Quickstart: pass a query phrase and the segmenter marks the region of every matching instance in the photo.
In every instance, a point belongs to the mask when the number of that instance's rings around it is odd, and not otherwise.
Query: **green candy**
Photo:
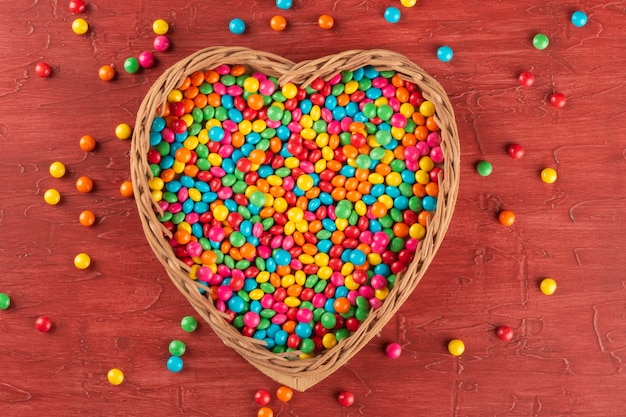
[[[377,112],[378,117],[386,121],[390,119],[394,112],[391,106],[385,104],[378,107]]]
[[[318,276],[314,274],[307,277],[304,285],[306,289],[307,288],[312,288],[316,285],[319,280],[319,278]]]
[[[346,83],[352,80],[354,75],[352,71],[348,70],[345,70],[341,72],[341,81],[342,83]]]
[[[391,142],[393,138],[390,132],[386,130],[380,130],[376,132],[375,136],[376,142],[382,146],[386,146],[387,145]]]
[[[251,219],[251,213],[247,207],[243,206],[238,206],[237,211],[244,219],[249,220]]]
[[[234,327],[240,329],[244,327],[243,316],[244,315],[238,315],[233,319],[232,324]]]
[[[169,154],[171,149],[171,147],[169,143],[164,141],[161,141],[155,148],[157,151],[161,156],[165,156]]]
[[[320,322],[324,328],[328,329],[332,329],[336,326],[337,322],[337,320],[334,314],[329,312],[324,312],[320,318]]]
[[[379,148],[374,148],[371,150],[369,155],[371,159],[376,160],[376,161],[380,160],[384,157],[385,153],[385,149],[378,147]]]
[[[393,172],[397,172],[400,173],[406,169],[406,165],[405,162],[399,159],[394,159],[389,165]]]
[[[240,180],[239,180],[232,186],[233,192],[236,194],[244,194],[248,186],[244,181]]]
[[[372,82],[370,78],[364,77],[358,82],[359,84],[359,90],[363,91],[367,91],[368,90],[372,87]]]
[[[225,265],[230,269],[234,269],[235,265],[235,261],[233,259],[230,255],[224,255],[224,265]]]
[[[271,294],[275,291],[275,287],[271,284],[268,282],[263,282],[265,283],[261,283],[259,287],[263,292],[267,294]]]
[[[483,177],[488,176],[492,173],[493,169],[492,165],[490,162],[482,160],[483,161],[479,161],[476,165],[476,170],[479,175]]]
[[[347,337],[350,336],[350,332],[348,329],[344,328],[340,328],[335,332],[335,336],[338,342]]]
[[[266,269],[266,263],[264,259],[260,257],[256,257],[255,260],[255,266],[261,271],[265,271]]]
[[[197,145],[195,151],[198,157],[201,158],[207,158],[209,154],[209,152],[208,148],[205,144],[201,144],[201,143]]]
[[[203,118],[205,121],[213,118],[215,114],[215,108],[214,108],[210,106],[206,106],[202,111],[203,111]]]
[[[215,110],[215,118],[221,121],[224,121],[228,119],[229,118],[227,109],[221,106]]]
[[[203,94],[207,95],[213,92],[213,88],[212,84],[206,82],[201,85],[200,84],[199,91],[202,95]]]
[[[153,176],[155,177],[159,177],[162,169],[161,168],[158,164],[150,164],[150,170]]]
[[[163,193],[163,200],[164,200],[169,203],[174,203],[178,201],[177,195],[174,193],[167,191]]]
[[[183,212],[178,212],[180,213],[176,213],[172,216],[171,221],[172,223],[177,225],[184,221],[185,219],[185,213]]]
[[[327,285],[327,281],[325,280],[319,280],[314,286],[313,288],[315,293],[322,293],[326,287]]]
[[[188,128],[188,132],[189,136],[195,136],[202,130],[202,126],[198,123],[194,123]]]
[[[250,196],[250,203],[255,206],[258,207],[262,207],[266,202],[266,197],[264,193],[260,191],[254,191]]]
[[[335,210],[335,214],[337,218],[348,219],[352,211],[353,207],[352,203],[350,201],[346,200],[342,200],[337,203]]]
[[[335,84],[331,89],[331,94],[334,96],[338,96],[344,93],[345,87],[346,86],[342,83],[337,83],[339,84]]]
[[[396,237],[391,240],[390,244],[390,248],[392,252],[397,253],[401,251],[404,247],[405,243],[403,239],[398,237]]]
[[[268,328],[271,324],[271,322],[268,318],[261,316],[262,317],[257,327],[258,330],[264,330]],[[269,310],[268,308],[268,310],[273,312],[276,313],[274,310]]]
[[[203,120],[203,113],[202,109],[198,108],[199,107],[194,107],[191,114],[193,118],[196,123],[201,123]]]
[[[232,86],[236,84],[236,77],[232,75],[228,74],[224,75],[220,78],[221,83],[225,85],[226,86]]]
[[[356,159],[356,164],[358,168],[365,169],[369,169],[371,164],[371,157],[365,154],[360,154]]]
[[[242,271],[248,268],[251,264],[251,262],[245,259],[243,259],[238,261],[237,261],[235,265],[235,268]]]
[[[269,319],[271,318],[277,314],[278,313],[274,310],[270,309],[264,309],[258,314],[263,318]]]
[[[420,212],[422,209],[421,197],[414,196],[409,198],[409,209],[415,212]]]
[[[301,340],[299,348],[302,353],[306,354],[311,353],[313,352],[315,348],[315,344],[313,340],[309,338],[305,338]]]
[[[234,185],[237,180],[237,178],[233,175],[235,174],[226,174],[221,180],[222,185],[226,187],[230,187]]]
[[[211,247],[210,240],[204,237],[199,238],[199,242],[201,246],[204,251],[213,249]]]
[[[275,170],[275,174],[281,178],[284,178],[290,175],[291,172],[290,169],[289,169],[285,167],[281,167]]]
[[[185,343],[179,340],[172,340],[169,345],[169,351],[171,355],[176,356],[181,356],[185,353],[186,349],[186,347]]]
[[[198,325],[197,320],[192,316],[185,316],[181,321],[181,328],[186,332],[192,332],[196,330]]]
[[[3,293],[0,293],[0,310],[5,310],[9,308],[11,302],[10,298],[7,294]]]

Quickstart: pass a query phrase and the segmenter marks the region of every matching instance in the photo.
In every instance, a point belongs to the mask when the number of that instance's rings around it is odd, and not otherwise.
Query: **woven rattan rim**
[[[460,151],[457,128],[453,110],[445,91],[437,81],[403,55],[386,50],[352,50],[312,60],[295,63],[277,55],[241,47],[211,47],[199,51],[183,59],[164,72],[148,91],[138,111],[131,149],[131,173],[136,201],[145,235],[157,258],[163,265],[172,281],[200,315],[223,341],[259,370],[276,381],[302,392],[328,376],[344,364],[371,340],[400,308],[420,281],[439,248],[452,217],[458,192]],[[212,302],[199,293],[198,288],[208,289],[203,284],[188,278],[189,267],[176,258],[172,249],[164,236],[169,234],[157,219],[158,205],[153,199],[148,184],[152,174],[147,161],[150,129],[158,108],[166,103],[168,93],[183,83],[185,77],[196,71],[213,68],[222,64],[239,64],[278,78],[281,85],[289,81],[306,86],[318,77],[327,80],[338,72],[370,65],[379,70],[395,70],[403,79],[416,83],[426,98],[436,105],[435,118],[441,130],[442,141],[441,146],[445,159],[443,168],[444,174],[439,183],[439,193],[436,212],[418,248],[414,259],[405,273],[398,276],[396,283],[381,307],[371,313],[354,334],[344,339],[334,347],[311,359],[292,360],[264,349],[262,341],[242,335],[224,319],[225,315],[217,310]]]

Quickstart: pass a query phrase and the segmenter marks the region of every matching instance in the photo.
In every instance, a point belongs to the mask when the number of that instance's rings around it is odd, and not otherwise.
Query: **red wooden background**
[[[12,307],[0,313],[0,414],[7,416],[257,416],[253,393],[262,388],[274,391],[278,386],[225,347],[205,324],[189,335],[180,329],[179,320],[194,311],[172,285],[144,239],[133,199],[121,198],[117,187],[129,177],[129,142],[114,138],[116,124],[132,123],[143,95],[164,69],[195,50],[212,45],[241,45],[281,54],[295,61],[355,48],[388,48],[405,54],[437,78],[447,90],[456,111],[462,150],[460,192],[456,212],[444,244],[417,290],[381,334],[333,376],[284,405],[273,399],[271,405],[276,416],[619,416],[624,414],[626,345],[625,232],[626,205],[625,2],[509,0],[495,2],[418,0],[418,6],[407,10],[396,1],[294,1],[294,9],[284,12],[290,25],[284,33],[272,32],[268,20],[279,12],[272,1],[186,1],[92,0],[84,16],[92,26],[89,33],[80,37],[71,31],[72,16],[65,0],[41,1],[3,1],[0,17],[0,179],[0,291],[12,296]],[[120,71],[115,82],[100,82],[96,72],[103,63],[121,66],[125,58],[152,47],[151,23],[160,17],[171,24],[172,50],[158,54],[158,67],[132,76]],[[167,346],[173,338],[186,341],[185,368],[179,375],[166,371]],[[92,176],[96,190],[86,195],[75,192],[74,181],[80,175]],[[508,229],[497,223],[497,212],[505,207],[517,213],[516,225]],[[452,337],[464,340],[467,352],[459,359],[447,353],[446,344]],[[56,208],[43,203],[43,192],[52,186],[60,190],[64,201]],[[403,357],[391,362],[381,350],[392,340],[404,345]],[[403,12],[401,22],[391,26],[381,16],[388,5],[397,5]],[[76,252],[90,253],[95,264],[84,272],[71,264]],[[97,213],[97,225],[87,229],[78,224],[77,214],[86,208]],[[228,21],[236,16],[247,21],[248,31],[239,37],[228,32]],[[84,153],[78,146],[79,137],[91,133],[99,142],[96,152]],[[547,297],[539,291],[538,282],[549,275],[559,284],[556,294]],[[556,167],[559,177],[555,185],[542,184],[538,174],[544,166]],[[105,373],[114,366],[123,369],[126,379],[120,387],[108,384]],[[522,143],[527,153],[521,161],[512,160],[504,150],[510,142]],[[481,158],[493,162],[494,174],[484,178],[475,174],[474,165]],[[353,391],[356,405],[342,409],[334,398],[340,390]],[[588,12],[589,24],[576,29],[568,20],[576,8]],[[64,179],[51,178],[48,164],[58,159],[69,167]],[[317,17],[325,12],[336,17],[336,27],[326,32],[316,26]],[[512,343],[501,342],[494,333],[498,325],[508,325],[516,331]],[[451,63],[438,62],[434,51],[445,43],[456,52]],[[552,42],[544,52],[532,48],[532,35],[545,32]],[[34,67],[42,59],[53,65],[53,75],[47,79],[36,77]],[[518,86],[517,74],[530,69],[537,79],[531,89]],[[564,109],[553,108],[546,98],[556,90],[569,97]],[[52,318],[53,331],[38,333],[33,323],[41,314]]]

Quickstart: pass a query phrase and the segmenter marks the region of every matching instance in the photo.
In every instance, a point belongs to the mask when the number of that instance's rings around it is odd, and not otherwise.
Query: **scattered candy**
[[[331,29],[334,25],[334,19],[333,17],[329,15],[323,14],[318,19],[318,24],[320,28],[325,29]]]
[[[168,360],[166,365],[168,370],[175,373],[179,372],[182,370],[184,363],[183,364],[183,359],[178,356],[171,356]]]
[[[260,389],[255,394],[254,398],[256,403],[263,406],[269,404],[271,397],[270,393],[266,390]]]
[[[60,193],[55,189],[48,189],[44,194],[44,199],[47,204],[52,205],[56,205],[60,202],[61,198]]]
[[[140,65],[138,59],[134,57],[128,57],[124,62],[123,66],[125,71],[130,74],[133,74],[139,71],[140,67]]]
[[[124,124],[119,124],[115,129],[115,134],[118,139],[124,140],[130,138],[132,133],[132,129],[129,124],[122,123]]]
[[[79,146],[83,151],[90,152],[94,150],[96,146],[96,140],[90,135],[83,135],[79,140]]]
[[[522,86],[529,87],[533,85],[535,80],[534,76],[531,72],[525,71],[526,72],[521,72],[518,77],[519,82]]]
[[[85,253],[80,253],[75,256],[74,260],[74,264],[76,268],[81,269],[86,269],[90,266],[91,262],[91,259],[89,255]]]
[[[503,341],[510,341],[513,339],[514,333],[512,329],[510,327],[506,326],[500,326],[497,330],[497,336]]]
[[[286,386],[282,386],[277,389],[277,391],[276,395],[278,400],[285,403],[291,400],[293,396],[293,390],[290,388]]]
[[[89,26],[86,20],[82,18],[76,18],[72,23],[72,28],[73,32],[79,35],[85,34],[88,30]]]
[[[276,0],[276,7],[280,9],[287,10],[291,8],[292,6],[292,0]]]
[[[463,354],[465,350],[465,346],[463,342],[458,339],[454,339],[449,342],[448,347],[448,352],[454,356],[459,356]]]
[[[152,68],[155,64],[155,59],[153,53],[149,51],[142,51],[138,56],[138,61],[140,66],[144,68]]]
[[[170,342],[169,347],[169,351],[171,355],[176,356],[181,356],[185,353],[186,349],[186,344],[183,342],[179,340],[174,340]]]
[[[287,23],[286,18],[280,15],[275,15],[277,16],[272,17],[270,21],[270,25],[273,30],[276,31],[282,31],[286,29]]]
[[[147,158],[154,176],[149,182],[150,191],[162,210],[159,220],[173,234],[169,241],[176,256],[191,267],[189,276],[209,287],[217,310],[227,313],[233,326],[246,336],[260,339],[273,352],[299,351],[296,357],[306,358],[330,348],[356,331],[372,310],[380,307],[393,287],[398,274],[408,266],[437,206],[438,187],[443,159],[439,129],[434,119],[436,105],[424,99],[416,84],[402,80],[394,71],[378,71],[370,66],[342,72],[326,81],[318,79],[305,89],[290,83],[279,85],[276,78],[257,73],[249,76],[243,66],[223,66],[190,74],[180,87],[169,92],[165,110],[170,116],[156,116],[151,127],[151,145]]]
[[[572,14],[571,19],[571,21],[574,26],[578,27],[582,27],[586,25],[588,21],[588,18],[585,12],[581,11],[576,11]]]
[[[85,176],[80,176],[77,180],[75,185],[77,190],[82,193],[87,193],[92,191],[93,187],[93,182],[90,178]]]
[[[245,31],[246,27],[246,26],[245,22],[241,19],[239,18],[235,18],[230,21],[229,26],[229,30],[234,34],[241,34]]]
[[[541,172],[541,180],[545,183],[550,184],[554,183],[557,179],[557,173],[555,169],[547,167],[549,168],[544,168]]]
[[[506,210],[502,210],[499,214],[498,219],[501,224],[505,226],[509,227],[513,225],[515,221],[515,215],[512,211]]]
[[[561,93],[556,92],[556,93],[551,94],[550,98],[550,102],[554,107],[559,108],[563,108],[566,104],[567,98]]]
[[[165,35],[169,30],[169,26],[168,22],[162,19],[158,19],[153,22],[152,28],[154,33],[158,35]]]
[[[132,182],[128,181],[124,181],[121,185],[120,188],[120,192],[122,196],[127,197],[132,197],[133,195],[133,187]]]
[[[257,417],[274,417],[274,415],[273,410],[267,407],[261,407],[258,411],[257,413]]]
[[[196,319],[192,316],[185,316],[181,321],[181,328],[186,332],[192,332],[196,330],[198,324]]]
[[[402,352],[402,348],[400,344],[396,343],[391,343],[386,346],[385,351],[387,356],[391,359],[396,359],[400,357]]]
[[[507,153],[514,159],[521,159],[524,155],[524,150],[523,146],[519,144],[514,143],[507,146]]]
[[[168,50],[170,46],[170,42],[168,38],[165,36],[160,35],[154,38],[153,45],[154,49],[159,52],[164,52]]]
[[[94,214],[93,212],[88,210],[83,210],[79,215],[79,220],[80,224],[86,227],[90,227],[94,224],[96,219]]]
[[[547,295],[551,295],[556,291],[557,285],[555,280],[551,278],[546,278],[541,281],[540,285],[540,289],[543,294]]]
[[[549,40],[547,36],[544,34],[539,33],[541,34],[536,34],[533,38],[533,45],[536,49],[541,50],[543,50],[547,48],[549,44]]]
[[[476,165],[476,169],[477,173],[481,176],[488,176],[492,173],[493,169],[492,165],[491,163],[487,161],[481,160]]]
[[[100,79],[104,81],[108,81],[112,80],[115,76],[115,70],[113,66],[111,65],[104,65],[99,68],[98,75]]]
[[[114,368],[110,370],[109,370],[107,374],[107,378],[110,384],[115,385],[119,385],[123,382],[124,378],[124,374],[120,369]]]
[[[405,7],[407,8],[411,8],[415,6],[417,2],[417,0],[401,0],[401,4]]]
[[[45,78],[50,76],[51,74],[52,69],[50,65],[45,62],[40,62],[36,65],[35,69],[35,73],[40,77]]]
[[[81,13],[85,10],[86,6],[86,3],[82,0],[70,0],[69,4],[69,8],[72,13],[76,14]]]
[[[56,161],[51,164],[49,168],[49,171],[52,176],[56,178],[61,178],[65,175],[66,171],[66,168],[64,164],[60,162]]]
[[[36,320],[35,325],[36,329],[41,332],[46,332],[50,331],[52,327],[52,323],[50,319],[48,317],[42,316]]]
[[[354,396],[351,392],[347,391],[343,391],[338,394],[337,400],[340,405],[344,407],[349,407],[353,405],[355,400]]]
[[[400,10],[396,7],[387,7],[384,13],[384,17],[386,21],[393,24],[393,23],[397,23],[400,19],[401,18],[401,14]]]
[[[0,293],[0,310],[5,310],[9,308],[11,301],[10,297],[6,294],[4,293]]]
[[[437,51],[437,57],[440,61],[445,62],[450,62],[453,57],[453,50],[448,46],[443,46],[439,47]]]

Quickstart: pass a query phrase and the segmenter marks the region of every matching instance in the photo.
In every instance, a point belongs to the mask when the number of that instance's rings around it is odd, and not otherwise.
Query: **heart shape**
[[[146,238],[173,282],[224,342],[262,372],[281,383],[303,391],[330,375],[359,351],[393,316],[418,284],[440,246],[452,216],[459,184],[459,150],[458,135],[451,104],[439,83],[404,56],[387,50],[349,51],[297,64],[273,54],[237,47],[210,47],[191,55],[164,72],[148,92],[138,112],[131,153],[131,171],[137,204]],[[263,319],[277,332],[291,322],[291,330],[273,338],[266,337],[271,327],[257,327]]]

